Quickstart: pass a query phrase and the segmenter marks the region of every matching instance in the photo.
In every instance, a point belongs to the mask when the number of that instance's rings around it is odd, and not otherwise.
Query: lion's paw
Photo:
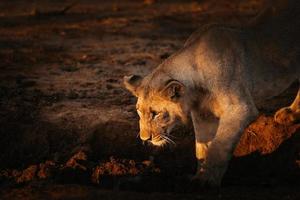
[[[300,120],[300,111],[294,111],[289,107],[284,107],[276,112],[274,116],[274,120],[278,123],[284,125],[292,125],[299,122]]]
[[[202,187],[215,188],[216,188],[220,187],[222,178],[222,176],[216,176],[212,174],[203,172],[204,173],[200,172],[199,174],[199,172],[191,178],[191,182],[196,185],[198,185]]]

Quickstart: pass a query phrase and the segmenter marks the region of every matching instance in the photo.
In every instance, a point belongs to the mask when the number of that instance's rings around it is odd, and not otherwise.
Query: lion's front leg
[[[251,105],[242,103],[228,106],[224,113],[222,115],[220,119],[218,128],[215,136],[207,147],[207,151],[205,151],[205,158],[198,169],[196,175],[196,179],[197,179],[204,184],[207,184],[211,186],[219,186],[225,172],[227,168],[228,162],[232,156],[235,147],[238,142],[243,131],[257,115],[257,109]]]
[[[197,139],[195,142],[195,146],[197,162],[197,172],[198,174],[201,170],[202,169],[207,157],[207,152],[209,145],[210,147],[210,142],[206,143],[197,142]],[[196,176],[197,178],[197,173]]]
[[[218,127],[219,120],[211,115],[209,117],[207,113],[204,115],[202,111],[196,110],[192,110],[191,114],[195,136],[195,153],[197,160],[197,173],[200,172],[206,160],[207,156],[207,151],[213,138],[214,138]],[[196,174],[195,179],[197,176]]]
[[[274,118],[277,123],[287,125],[292,125],[300,122],[300,89],[299,87],[297,95],[294,101],[290,106],[282,108],[276,112]]]

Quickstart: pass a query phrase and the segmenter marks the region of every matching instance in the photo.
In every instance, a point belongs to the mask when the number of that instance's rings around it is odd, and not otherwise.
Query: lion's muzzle
[[[140,134],[140,139],[144,141],[151,140],[151,134],[147,132],[143,131],[140,131],[139,136]]]

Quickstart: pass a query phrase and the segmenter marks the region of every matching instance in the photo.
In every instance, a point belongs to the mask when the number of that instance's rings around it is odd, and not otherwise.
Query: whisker
[[[179,138],[173,135],[168,135],[168,137],[171,137],[175,139],[177,139]]]
[[[165,139],[169,139],[170,138],[166,135],[162,135]]]
[[[167,137],[163,135],[164,136],[160,136],[168,142],[169,142],[169,141]]]
[[[169,139],[168,138],[169,143],[175,145],[177,144],[173,141]]]
[[[169,143],[170,145],[170,141],[166,139],[164,138],[166,137],[162,137],[164,140],[163,147],[166,147]]]
[[[176,144],[173,140],[168,137],[164,135],[165,136],[162,136],[167,142],[171,144],[176,145]]]
[[[167,138],[172,144],[176,145],[176,142],[168,137]]]

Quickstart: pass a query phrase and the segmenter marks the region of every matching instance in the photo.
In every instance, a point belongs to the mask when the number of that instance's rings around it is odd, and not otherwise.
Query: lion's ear
[[[133,94],[133,95],[138,96],[137,91],[137,90],[141,83],[143,78],[140,76],[136,75],[133,75],[129,76],[124,76],[123,81],[126,88],[127,89]]]
[[[174,80],[172,80],[172,81],[168,83],[162,91],[163,95],[169,99],[169,100],[176,101],[180,99],[184,94],[184,92],[185,88],[183,84],[178,81]]]

